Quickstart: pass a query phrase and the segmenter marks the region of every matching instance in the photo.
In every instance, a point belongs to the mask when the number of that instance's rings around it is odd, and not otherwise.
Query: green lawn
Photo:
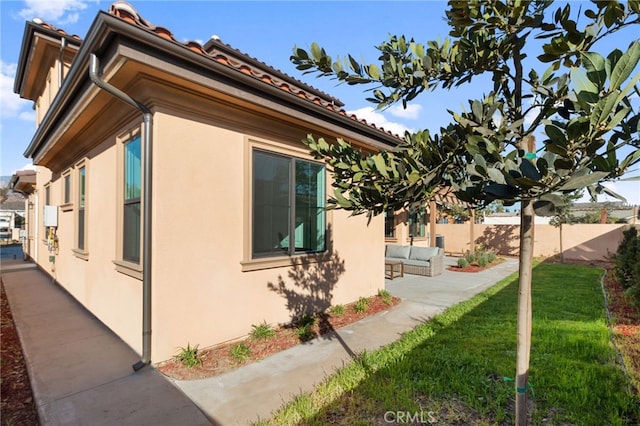
[[[450,309],[410,332],[397,342],[375,352],[366,353],[328,379],[311,394],[300,395],[265,424],[384,424],[391,421],[442,424],[512,424],[514,384],[509,379],[515,372],[517,278],[512,276],[472,299]],[[533,288],[533,332],[530,376],[533,424],[613,425],[636,424],[640,421],[639,400],[631,394],[627,378],[615,363],[616,355],[610,344],[600,284],[602,270],[583,266],[540,264],[534,269]]]

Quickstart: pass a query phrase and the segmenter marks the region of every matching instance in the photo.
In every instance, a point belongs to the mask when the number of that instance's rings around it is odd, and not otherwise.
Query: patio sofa
[[[428,247],[406,246],[401,245],[387,244],[385,254],[385,260],[390,261],[402,261],[404,265],[404,273],[417,275],[434,276],[442,274],[444,267],[444,249],[436,247]]]

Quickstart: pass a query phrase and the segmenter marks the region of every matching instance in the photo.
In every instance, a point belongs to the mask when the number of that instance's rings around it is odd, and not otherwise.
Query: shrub
[[[477,254],[477,260],[478,266],[482,267],[486,267],[489,263],[488,257],[486,253],[484,252]]]
[[[302,325],[301,325],[296,328],[295,333],[297,337],[301,342],[305,342],[310,340],[316,337],[316,334],[313,329],[313,323]]]
[[[257,340],[260,339],[266,339],[275,336],[275,329],[271,325],[266,323],[264,320],[263,323],[256,325],[252,325],[252,329],[250,333],[249,333],[252,338]]]
[[[468,266],[469,266],[469,261],[464,257],[458,259],[457,264],[459,268],[464,268]]]
[[[618,280],[625,289],[625,295],[631,299],[632,303],[640,306],[640,237],[635,227],[631,227],[623,233],[623,239],[619,246],[615,255],[615,273]]]
[[[369,302],[367,298],[363,297],[361,297],[356,303],[354,307],[354,311],[357,313],[361,313],[365,312],[368,308],[368,304]]]
[[[346,311],[345,307],[342,305],[334,305],[336,306],[332,306],[329,310],[330,313],[337,315],[343,315]]]
[[[385,304],[390,305],[391,303],[391,294],[385,289],[379,289],[378,292],[378,296],[382,299]]]
[[[198,345],[191,347],[189,343],[186,348],[182,347],[181,346],[180,351],[173,359],[180,361],[187,368],[193,368],[201,364],[201,360],[198,353]]]
[[[472,264],[476,259],[476,258],[475,254],[470,252],[466,252],[464,256],[464,259],[469,263],[467,264]]]
[[[232,357],[237,361],[241,363],[249,359],[251,355],[251,351],[249,347],[246,343],[239,343],[231,348],[230,352]]]

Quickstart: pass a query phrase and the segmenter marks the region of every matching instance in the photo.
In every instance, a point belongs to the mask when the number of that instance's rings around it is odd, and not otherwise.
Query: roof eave
[[[109,45],[103,42],[112,34],[118,34],[136,39],[164,52],[202,67],[213,69],[226,77],[264,93],[274,96],[281,100],[319,114],[352,129],[357,129],[358,133],[370,138],[369,144],[378,149],[383,149],[396,146],[402,141],[398,137],[346,116],[271,86],[219,63],[192,50],[180,43],[160,37],[151,31],[125,21],[104,11],[99,11],[82,44],[63,84],[24,153],[26,158],[33,158],[41,148],[45,137],[56,122],[61,110],[66,106],[74,92],[88,77],[89,54],[106,49]],[[377,144],[375,140],[382,140],[385,142]]]

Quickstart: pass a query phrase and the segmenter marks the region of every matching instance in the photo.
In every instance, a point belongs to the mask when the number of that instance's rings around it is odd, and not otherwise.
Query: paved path
[[[218,424],[225,425],[246,424],[269,416],[298,393],[308,391],[363,350],[374,350],[398,339],[402,334],[447,308],[480,292],[517,270],[517,261],[511,259],[498,266],[476,274],[464,274],[447,271],[437,277],[422,277],[409,275],[386,282],[387,290],[404,301],[392,309],[345,327],[332,334],[292,348],[268,358],[213,378],[191,381],[170,381],[150,366],[134,374],[131,366],[140,359],[135,352],[32,264],[2,260],[2,279],[23,346],[40,418],[43,425],[186,425]]]
[[[510,259],[497,266],[479,273],[467,274],[445,270],[442,275],[435,277],[425,277],[409,275],[386,282],[386,288],[393,295],[403,299],[402,303],[390,310],[342,328],[328,336],[295,347],[260,361],[213,378],[190,381],[174,381],[207,415],[225,425],[247,424],[260,418],[269,418],[271,413],[300,392],[310,391],[330,374],[348,362],[353,355],[365,350],[372,351],[395,341],[404,333],[448,308],[481,292],[518,269],[517,261]],[[448,264],[454,264],[454,259],[447,259]]]
[[[71,425],[75,426],[126,425],[207,425],[212,424],[194,403],[153,368],[146,368],[134,374],[132,366],[140,357],[127,345],[78,303],[65,291],[31,263],[3,261],[1,265],[2,280],[22,345],[41,425]]]

